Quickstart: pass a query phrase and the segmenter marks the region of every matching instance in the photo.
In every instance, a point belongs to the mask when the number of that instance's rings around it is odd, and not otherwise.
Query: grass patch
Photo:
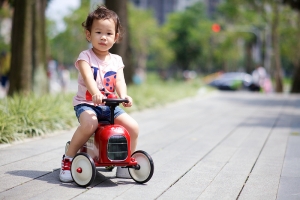
[[[53,95],[48,95],[38,97],[34,95],[27,97],[16,95],[12,97],[8,97],[0,100],[0,143],[9,143],[14,141],[37,136],[45,135],[57,130],[66,130],[74,127],[78,124],[72,104],[72,99],[75,94]],[[172,80],[168,81],[161,81],[157,76],[149,75],[147,81],[147,82],[141,85],[130,85],[128,88],[128,93],[134,100],[134,106],[125,110],[130,112],[144,109],[166,104],[186,97],[195,96],[201,85],[200,79],[196,79],[188,82],[176,81]]]
[[[74,119],[74,113],[72,105],[72,98],[75,94],[70,94],[66,95],[47,95],[40,97],[30,95],[30,97],[26,97],[15,95],[12,97],[1,99],[0,104],[0,143],[8,143],[13,141],[20,140],[30,137],[40,136],[53,131],[67,129],[75,126],[77,122],[75,117]]]

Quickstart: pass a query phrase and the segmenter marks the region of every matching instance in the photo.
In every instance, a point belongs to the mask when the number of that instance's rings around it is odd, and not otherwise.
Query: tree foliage
[[[298,0],[283,0],[283,3],[290,5],[292,8],[300,11],[300,1]]]
[[[201,45],[201,37],[207,34],[207,29],[199,29],[199,26],[203,19],[205,19],[204,14],[204,10],[203,5],[199,3],[189,8],[185,11],[176,13],[170,15],[166,25],[165,25],[168,30],[168,36],[169,48],[173,49],[175,56],[175,61],[177,66],[183,70],[195,68],[195,66],[200,59],[201,53],[206,50]]]
[[[65,26],[65,30],[54,36],[54,38],[52,34],[55,34],[57,31],[54,23],[48,20],[48,30],[47,32],[51,34],[49,35],[48,34],[50,46],[49,53],[51,57],[58,61],[58,63],[62,63],[68,65],[73,65],[75,60],[78,56],[81,51],[88,48],[88,43],[85,37],[85,33],[83,28],[81,25],[84,20],[85,20],[87,15],[89,11],[90,6],[88,1],[82,1],[81,6],[73,11],[70,15],[65,17],[64,20]]]
[[[228,0],[223,3],[224,8],[228,8],[227,12],[223,12],[227,18],[229,18],[231,23],[236,31],[254,33],[257,42],[258,38],[262,44],[261,48],[258,48],[263,52],[259,54],[259,59],[254,64],[258,64],[263,65],[264,63],[262,61],[265,61],[265,63],[271,63],[267,66],[267,69],[275,79],[275,87],[277,92],[283,92],[282,80],[283,76],[282,71],[280,49],[279,33],[280,19],[280,10],[281,8],[279,3],[271,0],[257,1],[253,0],[249,1],[245,0],[240,1],[234,0]],[[247,43],[251,45],[250,48],[255,44],[248,40]],[[247,24],[248,27],[243,26],[240,24]],[[250,63],[248,58],[246,65]],[[271,41],[271,44],[268,44],[267,41]],[[233,14],[229,12],[233,9]],[[272,51],[271,53],[269,50],[270,46]],[[263,60],[261,60],[262,56],[263,54],[264,56]]]
[[[130,4],[129,9],[130,14],[129,17],[129,24],[131,28],[132,32],[130,34],[130,39],[133,50],[135,65],[138,68],[146,69],[146,63],[148,59],[149,52],[154,41],[154,40],[157,36],[158,26],[154,18],[153,19],[153,14],[151,11],[134,8],[134,6]]]
[[[115,1],[111,0],[106,2],[107,6],[117,12],[126,30],[127,39],[115,48],[123,49],[125,53],[121,55],[125,61],[129,75],[126,79],[130,81],[135,69],[141,68],[145,71],[147,67],[154,69],[165,69],[173,67],[183,70],[195,70],[205,73],[214,72],[218,70],[235,71],[242,69],[251,72],[257,61],[253,59],[252,48],[259,44],[257,38],[261,38],[261,65],[269,55],[271,59],[269,71],[276,82],[276,91],[282,92],[282,70],[292,73],[294,78],[292,92],[300,91],[299,81],[300,73],[300,63],[298,54],[300,47],[299,40],[300,20],[298,8],[299,1],[283,1],[290,5],[298,11],[293,11],[280,2],[269,0],[260,1],[252,0],[225,0],[219,5],[218,10],[212,17],[207,15],[204,3],[199,2],[183,11],[170,14],[165,24],[158,26],[151,11],[138,9],[130,6],[127,13],[123,12],[127,1]],[[11,49],[13,53],[12,64],[12,70],[17,71],[10,77],[12,81],[10,94],[23,91],[30,92],[33,88],[45,75],[45,39],[43,39],[43,24],[39,25],[44,19],[37,16],[44,16],[44,6],[40,7],[43,12],[41,13],[32,6],[28,8],[25,3],[37,4],[37,0],[31,0],[25,1],[16,0],[10,1],[16,9],[21,9],[15,12]],[[66,26],[65,30],[57,34],[55,25],[52,21],[47,21],[47,28],[49,45],[47,52],[60,63],[72,65],[80,52],[88,47],[81,25],[90,9],[90,1],[82,1],[81,6],[64,19]],[[212,33],[211,26],[214,22],[221,25],[221,31],[217,33]],[[0,38],[1,49],[9,49],[9,46],[5,46]],[[6,15],[3,9],[0,10],[0,16]],[[0,6],[3,5],[4,0],[0,0]],[[267,46],[267,41],[271,41],[271,45]],[[31,31],[39,29],[38,33]],[[267,48],[272,47],[272,52]]]
[[[170,64],[173,58],[172,53],[167,47],[166,42],[163,31],[159,28],[158,24],[154,17],[153,10],[144,10],[136,8],[130,3],[129,10],[129,24],[131,32],[130,34],[130,38],[132,49],[134,65],[135,69],[139,74],[141,79],[145,79],[146,75],[147,67],[154,69],[160,69],[167,68]]]

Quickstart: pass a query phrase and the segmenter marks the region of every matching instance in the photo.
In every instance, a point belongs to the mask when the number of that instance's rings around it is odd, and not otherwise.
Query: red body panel
[[[123,127],[119,125],[101,124],[99,123],[98,127],[94,134],[92,135],[88,141],[80,150],[80,152],[84,152],[89,154],[94,161],[96,167],[108,166],[112,165],[119,166],[128,166],[137,165],[137,163],[135,159],[131,158],[130,143],[130,136],[126,129]],[[107,155],[107,146],[109,138],[113,135],[121,135],[125,137],[127,141],[127,148],[128,154],[126,159],[124,160],[110,160]]]

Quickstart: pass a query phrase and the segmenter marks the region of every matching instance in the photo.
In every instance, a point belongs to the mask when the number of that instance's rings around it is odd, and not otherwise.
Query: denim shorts
[[[98,119],[98,121],[106,120],[110,120],[111,112],[110,113],[110,108],[107,106],[95,106],[87,104],[81,104],[74,106],[74,111],[75,109],[76,116],[78,119],[79,122],[79,118],[81,114],[81,113],[87,110],[89,110],[93,111],[96,115]],[[118,106],[116,106],[114,112],[114,118],[115,118],[124,113],[126,112],[121,108]]]

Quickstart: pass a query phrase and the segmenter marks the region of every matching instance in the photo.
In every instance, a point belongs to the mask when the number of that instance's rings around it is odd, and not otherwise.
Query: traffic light
[[[212,25],[212,31],[216,33],[220,32],[221,28],[221,26],[219,24],[215,23],[213,24]]]

